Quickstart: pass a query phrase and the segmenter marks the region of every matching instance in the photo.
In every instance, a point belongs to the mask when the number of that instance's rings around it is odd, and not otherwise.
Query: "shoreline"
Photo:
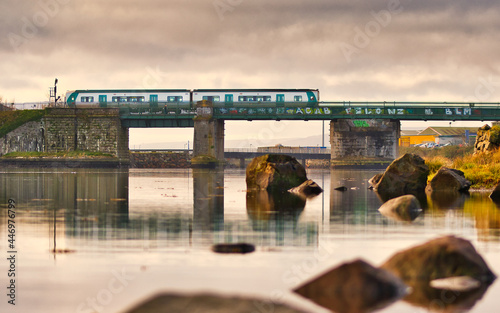
[[[118,158],[60,158],[44,157],[42,158],[0,158],[0,166],[10,168],[30,167],[51,168],[124,168],[128,168],[131,162],[117,159]]]

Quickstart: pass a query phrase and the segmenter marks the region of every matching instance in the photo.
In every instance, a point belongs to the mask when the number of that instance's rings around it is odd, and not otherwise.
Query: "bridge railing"
[[[257,148],[231,148],[225,149],[225,152],[246,153],[269,153],[292,154],[331,154],[331,149],[324,147],[291,147],[287,148],[287,147],[283,148],[265,147],[259,147]]]

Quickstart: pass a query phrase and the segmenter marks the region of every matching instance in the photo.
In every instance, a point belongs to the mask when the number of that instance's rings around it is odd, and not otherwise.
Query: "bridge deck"
[[[217,106],[213,108],[213,118],[228,120],[323,120],[346,119],[374,119],[419,120],[423,121],[432,120],[495,121],[500,119],[500,103],[470,103],[456,102],[452,103],[440,102],[322,102],[317,106],[313,107],[285,106],[276,106],[279,104],[255,104],[255,106],[236,107],[226,106]],[[139,111],[123,106],[120,110],[120,115],[125,127],[193,127],[193,119],[196,115],[196,111],[192,109],[171,107],[167,109],[159,108],[144,108]]]

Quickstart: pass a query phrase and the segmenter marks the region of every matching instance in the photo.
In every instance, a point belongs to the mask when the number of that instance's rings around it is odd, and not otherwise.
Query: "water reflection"
[[[247,212],[252,224],[254,230],[260,231],[262,230],[291,228],[296,229],[300,215],[304,209],[307,200],[294,194],[273,193],[269,193],[266,191],[252,191],[247,193],[246,200]]]

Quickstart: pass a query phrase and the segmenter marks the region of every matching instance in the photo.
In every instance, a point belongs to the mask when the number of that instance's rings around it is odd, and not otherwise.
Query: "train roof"
[[[146,93],[161,92],[191,92],[191,90],[189,89],[85,89],[87,90],[82,89],[80,90],[74,90],[68,91],[66,92],[73,93],[116,93],[131,92],[138,93],[142,92]]]
[[[188,89],[89,89],[71,90],[66,92],[75,93],[98,93],[129,92],[145,92],[149,93],[156,92],[209,92],[224,92],[222,91],[231,92],[300,92],[315,91],[319,92],[319,89],[259,89],[256,88],[252,89],[196,89],[192,90]]]
[[[232,92],[303,92],[318,91],[319,93],[319,89],[194,89],[193,92],[219,92],[223,91]]]

